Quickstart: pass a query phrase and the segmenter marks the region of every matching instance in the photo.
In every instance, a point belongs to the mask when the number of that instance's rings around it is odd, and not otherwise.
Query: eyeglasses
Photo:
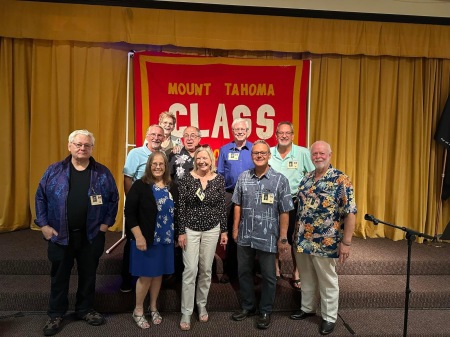
[[[276,131],[277,135],[282,136],[289,136],[293,134],[294,133],[290,131],[288,132],[277,132]]]
[[[245,132],[249,129],[245,128],[234,128],[233,131],[238,132]]]
[[[76,148],[79,149],[83,147],[83,145],[85,149],[91,149],[93,146],[93,144],[88,144],[76,143],[72,142],[73,146],[74,144]]]
[[[251,152],[252,156],[262,156],[264,157],[268,155],[270,153],[266,151],[260,151],[258,152]]]
[[[158,167],[165,167],[165,164],[164,163],[160,163],[154,162],[150,165],[155,168]]]
[[[198,135],[194,134],[185,134],[184,133],[183,138],[188,139],[195,139],[199,137]]]
[[[147,134],[146,136],[150,136],[152,138],[163,138],[164,136],[163,134],[149,133],[151,134]]]

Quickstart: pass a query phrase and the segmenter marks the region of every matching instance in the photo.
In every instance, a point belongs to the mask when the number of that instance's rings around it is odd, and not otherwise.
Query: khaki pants
[[[319,301],[318,295],[320,294],[320,306],[322,318],[327,321],[336,323],[338,311],[339,292],[338,277],[336,270],[336,262],[334,258],[319,257],[308,254],[300,253],[296,253],[296,261],[298,269],[301,270],[302,275],[301,292],[301,310],[308,313],[316,312]]]
[[[207,303],[207,297],[210,289],[212,270],[212,266],[214,259],[216,247],[219,238],[220,230],[220,226],[218,225],[212,229],[204,232],[191,230],[186,227],[186,247],[183,253],[183,258],[184,268],[182,280],[181,311],[183,315],[193,315],[195,283],[198,274],[196,293],[196,303],[199,308],[205,307]]]

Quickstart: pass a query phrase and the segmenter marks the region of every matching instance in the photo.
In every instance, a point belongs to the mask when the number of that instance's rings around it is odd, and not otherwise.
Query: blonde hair
[[[172,118],[174,126],[176,125],[176,118],[174,113],[166,111],[164,111],[160,113],[159,118],[159,124],[161,124],[163,122],[164,118]]]
[[[210,147],[208,146],[201,146],[194,151],[193,169],[196,171],[198,168],[197,163],[196,161],[198,153],[204,151],[207,153],[211,161],[211,172],[216,172],[215,157]]]

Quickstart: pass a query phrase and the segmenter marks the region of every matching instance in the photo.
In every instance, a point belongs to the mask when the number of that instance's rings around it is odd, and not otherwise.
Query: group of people
[[[302,292],[301,308],[290,316],[293,320],[301,320],[316,314],[319,308],[318,294],[322,319],[319,332],[324,335],[332,332],[337,318],[339,290],[335,258],[343,263],[349,256],[355,221],[356,207],[352,184],[347,176],[331,166],[331,147],[323,141],[315,142],[309,150],[293,144],[294,128],[290,122],[280,122],[276,130],[277,145],[271,148],[264,140],[248,141],[249,127],[247,120],[238,118],[232,122],[233,141],[221,147],[217,163],[210,147],[201,143],[201,131],[195,126],[185,127],[181,140],[171,135],[177,122],[174,115],[164,111],[158,123],[147,128],[145,145],[129,151],[124,168],[126,242],[124,247],[121,291],[131,291],[134,278],[136,299],[132,317],[138,328],[146,329],[151,326],[145,315],[144,301],[148,293],[150,298],[148,312],[151,323],[157,325],[163,320],[157,306],[163,276],[176,273],[177,250],[183,260],[180,329],[190,330],[195,305],[200,323],[208,323],[207,300],[212,278],[212,268],[217,245],[225,248],[224,273],[219,282],[226,283],[234,279],[239,281],[241,308],[231,316],[231,320],[240,321],[258,313],[257,328],[266,330],[270,325],[277,280],[281,277],[278,255],[290,251],[293,257],[292,286]],[[64,160],[49,166],[40,182],[36,195],[36,222],[48,243],[48,255],[51,262],[51,290],[47,322],[44,328],[44,335],[53,335],[59,331],[68,306],[67,298],[70,274],[75,258],[78,266],[79,282],[74,313],[92,325],[101,325],[104,317],[93,309],[96,269],[104,248],[104,232],[115,223],[119,198],[115,181],[108,169],[94,160],[91,155],[95,140],[88,130],[75,130],[69,137],[68,147],[71,154]],[[257,256],[262,278],[261,297],[257,303],[254,286],[254,265]]]

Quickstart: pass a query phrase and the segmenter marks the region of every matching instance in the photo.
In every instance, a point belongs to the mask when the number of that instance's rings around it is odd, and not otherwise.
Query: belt
[[[234,193],[234,189],[230,188],[224,190],[228,193]]]

